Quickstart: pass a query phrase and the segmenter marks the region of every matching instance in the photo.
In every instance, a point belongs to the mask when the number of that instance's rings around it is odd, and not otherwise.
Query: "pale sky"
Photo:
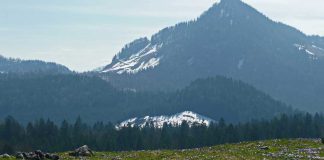
[[[108,64],[113,56],[126,44],[140,37],[150,36],[165,27],[173,25],[179,22],[190,20],[195,18],[210,7],[218,0],[0,0],[0,55],[17,58],[28,59],[37,59],[55,62],[68,66],[71,70],[82,71],[92,70],[97,67]],[[280,21],[295,27],[308,34],[314,34],[324,36],[324,0],[242,0],[265,14],[273,20]]]

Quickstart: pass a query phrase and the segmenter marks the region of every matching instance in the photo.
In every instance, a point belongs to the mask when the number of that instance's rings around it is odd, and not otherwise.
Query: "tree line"
[[[323,114],[303,114],[301,113],[293,115],[284,115],[278,116],[270,120],[253,120],[248,122],[235,124],[227,123],[222,119],[216,123],[209,126],[195,125],[191,127],[185,122],[178,126],[172,126],[164,124],[163,128],[154,128],[149,125],[143,128],[131,127],[127,127],[120,129],[116,129],[112,123],[108,123],[98,122],[92,125],[85,124],[79,117],[74,123],[63,121],[59,126],[50,120],[41,119],[23,126],[12,117],[5,118],[0,124],[0,153],[13,153],[17,151],[27,151],[39,149],[50,152],[55,152],[71,150],[79,146],[86,144],[97,151],[114,151],[137,150],[172,149],[180,149],[202,147],[215,145],[219,144],[271,139],[288,138],[318,138],[323,136],[324,124],[324,118]]]

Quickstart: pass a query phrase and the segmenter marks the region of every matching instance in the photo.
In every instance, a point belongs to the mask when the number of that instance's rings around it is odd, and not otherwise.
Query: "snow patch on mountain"
[[[102,72],[100,71],[104,70],[105,66],[102,66],[98,67],[92,70],[94,72]]]
[[[234,21],[231,19],[230,22],[230,26],[233,26]]]
[[[146,70],[150,68],[154,68],[160,64],[160,61],[162,57],[158,57],[157,53],[159,49],[164,45],[162,44],[156,45],[149,44],[148,45],[137,53],[136,53],[132,55],[128,58],[123,60],[120,60],[110,68],[101,71],[104,73],[112,72],[116,72],[118,74],[128,73],[131,74],[135,74],[141,71]]]
[[[315,56],[315,53],[312,52],[308,50],[305,50],[307,54],[308,53],[310,55]]]
[[[147,125],[152,126],[152,125],[157,128],[162,128],[164,123],[165,123],[172,126],[179,126],[185,121],[187,122],[190,127],[194,125],[203,125],[208,126],[212,123],[216,123],[216,121],[212,119],[198,114],[190,111],[184,111],[184,112],[169,116],[153,116],[155,117],[146,116],[142,118],[132,118],[124,121],[117,125],[116,126],[117,129],[120,129],[124,127],[136,127],[134,126],[141,128],[145,127]]]
[[[225,12],[225,11],[226,10],[222,9],[221,8],[220,17],[223,17]]]
[[[297,50],[301,50],[300,51],[305,49],[305,46],[298,44],[294,44],[295,47],[299,49]]]
[[[241,59],[238,63],[238,66],[237,67],[239,70],[242,69],[242,68],[244,64],[245,59]]]
[[[319,50],[324,51],[324,49],[316,46],[314,45],[312,45],[312,47]]]
[[[315,45],[306,45],[294,44],[294,45],[299,51],[303,51],[309,55],[310,55],[310,58],[314,60],[316,60],[320,57],[323,57],[324,55],[324,49],[319,47]]]

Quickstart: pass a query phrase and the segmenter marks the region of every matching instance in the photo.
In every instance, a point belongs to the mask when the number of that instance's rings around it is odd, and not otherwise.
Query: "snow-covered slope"
[[[320,58],[324,56],[324,49],[315,45],[305,45],[295,44],[293,45],[299,49],[297,50],[304,52],[302,53],[307,53],[310,57],[311,59],[318,60],[316,59]]]
[[[152,125],[157,128],[162,128],[164,123],[174,126],[180,126],[184,120],[185,121],[186,121],[190,127],[196,124],[199,125],[204,125],[208,126],[212,123],[215,123],[216,121],[212,119],[198,114],[190,111],[184,111],[184,112],[169,116],[158,116],[152,117],[148,116],[141,118],[135,118],[129,119],[120,123],[121,124],[116,125],[116,128],[129,127],[134,127],[136,126],[142,128],[146,126],[147,125]]]
[[[101,72],[105,73],[110,72],[114,72],[118,74],[128,73],[129,74],[134,74],[147,69],[156,67],[160,63],[160,59],[163,58],[157,55],[157,51],[164,45],[162,44],[157,45],[157,44],[154,45],[150,43],[149,44],[139,51],[128,58],[126,59],[122,59],[117,56],[116,58],[117,62],[110,67],[108,68],[109,67],[104,68]]]

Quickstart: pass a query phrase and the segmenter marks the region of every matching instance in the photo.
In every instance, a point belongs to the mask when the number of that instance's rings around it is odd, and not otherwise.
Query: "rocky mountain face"
[[[6,58],[0,55],[0,73],[16,73],[20,74],[27,73],[56,73],[54,74],[60,73],[67,74],[72,72],[66,67],[65,66],[50,62],[46,62],[38,60],[25,60],[9,58]]]
[[[169,116],[147,116],[140,118],[132,118],[124,121],[115,126],[118,129],[125,127],[135,127],[144,128],[145,126],[149,126],[157,128],[161,128],[166,124],[174,127],[181,126],[182,123],[185,122],[189,125],[189,127],[196,125],[201,125],[208,126],[212,123],[216,123],[216,121],[212,119],[190,111],[185,111],[180,113]]]
[[[173,90],[182,88],[197,78],[213,77],[219,75],[241,80],[250,84],[278,99],[301,109],[309,111],[323,111],[324,96],[324,38],[317,36],[308,36],[296,29],[281,23],[273,21],[253,8],[239,0],[223,0],[213,6],[194,21],[180,23],[162,30],[150,38],[140,38],[127,45],[113,58],[112,63],[103,68],[99,73],[102,77],[118,87],[139,90]]]

